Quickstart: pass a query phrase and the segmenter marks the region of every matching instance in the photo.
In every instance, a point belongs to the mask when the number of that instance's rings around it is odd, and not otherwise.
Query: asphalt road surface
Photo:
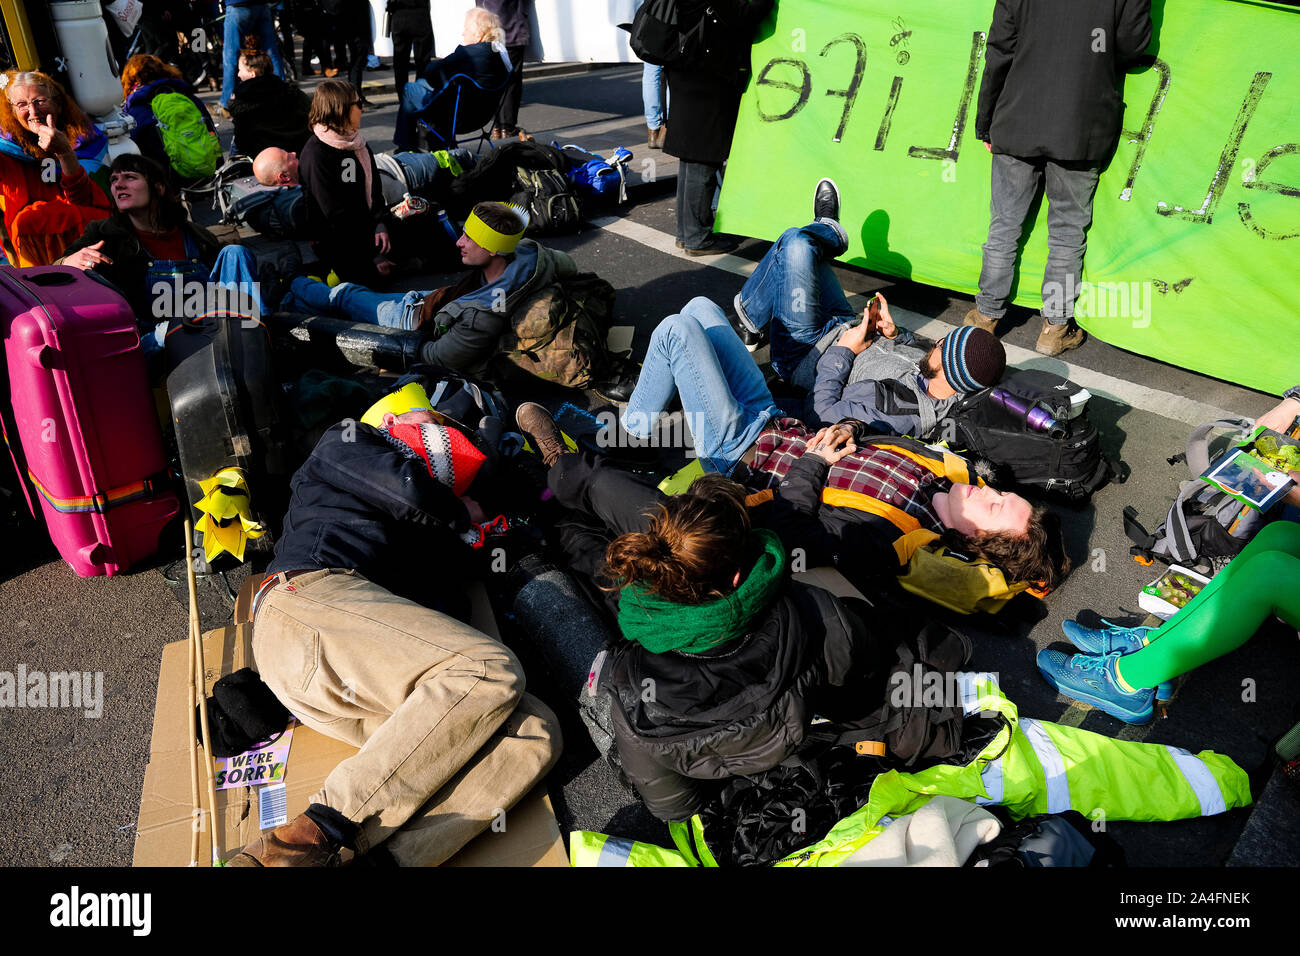
[[[1269,626],[1244,648],[1196,671],[1181,682],[1167,716],[1139,729],[1060,698],[1033,667],[1036,650],[1063,642],[1059,623],[1083,611],[1125,621],[1140,619],[1136,594],[1155,574],[1131,561],[1121,523],[1123,506],[1134,505],[1148,527],[1161,521],[1183,472],[1168,463],[1193,425],[1223,412],[1255,417],[1273,405],[1276,398],[1152,361],[1093,340],[1065,356],[1068,362],[1042,359],[1032,351],[1038,329],[1025,311],[1012,311],[1004,337],[1012,364],[1056,369],[1085,384],[1095,395],[1090,409],[1109,456],[1124,463],[1129,479],[1100,490],[1089,507],[1063,513],[1074,573],[1045,603],[1027,599],[1001,616],[965,622],[975,642],[974,668],[998,672],[1002,686],[1024,715],[1069,723],[1112,736],[1224,752],[1253,774],[1257,794],[1269,779],[1271,743],[1295,721],[1300,662],[1294,631]],[[0,559],[0,668],[103,673],[102,715],[44,708],[0,711],[0,864],[129,865],[150,733],[161,647],[187,635],[180,540],[147,568],[116,578],[78,579],[40,535],[28,529],[8,532]],[[700,260],[684,257],[674,247],[673,161],[645,148],[638,66],[531,76],[520,121],[542,141],[578,142],[598,150],[624,144],[636,152],[639,182],[628,205],[551,244],[572,254],[582,269],[606,277],[618,289],[617,324],[629,328],[639,358],[656,323],[698,294],[727,305],[769,244],[750,239],[732,256]],[[667,835],[596,754],[545,674],[530,674],[530,685],[565,716],[567,752],[547,781],[562,825],[667,842]],[[1300,849],[1295,829],[1276,828],[1267,840],[1241,841],[1252,811],[1242,809],[1208,819],[1158,824],[1110,824],[1132,865],[1217,866],[1233,862],[1294,862]],[[967,297],[854,269],[836,269],[847,290],[858,295],[884,290],[901,325],[935,331],[958,324],[971,303]],[[381,107],[367,115],[365,131],[376,151],[387,148],[396,108],[389,71],[367,74],[367,95]],[[225,581],[205,580],[200,604],[205,627],[219,625],[230,612]],[[1269,801],[1295,800],[1275,779]],[[440,284],[436,278],[409,282],[411,288]],[[212,221],[211,211],[196,210],[201,221]]]

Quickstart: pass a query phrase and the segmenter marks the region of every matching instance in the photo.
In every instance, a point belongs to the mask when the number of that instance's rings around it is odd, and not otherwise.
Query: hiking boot
[[[687,256],[698,257],[730,253],[736,250],[741,242],[737,237],[718,235],[714,234],[708,237],[701,246],[695,248],[683,247],[684,252]]]
[[[1147,635],[1156,628],[1148,627],[1123,627],[1102,619],[1103,627],[1094,629],[1085,627],[1076,621],[1070,620],[1063,621],[1061,627],[1067,639],[1077,648],[1087,654],[1096,655],[1104,655],[1114,653],[1127,654],[1139,650],[1148,643]]]
[[[1035,347],[1037,353],[1049,356],[1054,356],[1081,345],[1087,337],[1085,332],[1071,321],[1055,325],[1045,319]]]
[[[339,862],[339,848],[331,841],[314,821],[305,814],[300,814],[288,823],[275,828],[246,846],[234,857],[225,863],[226,867],[313,867],[336,866]]]
[[[663,149],[666,141],[667,128],[666,123],[661,125],[656,132],[656,141],[653,148],[659,149]]]
[[[976,308],[972,308],[965,316],[962,324],[965,326],[971,326],[983,329],[991,334],[995,334],[995,328],[999,321],[999,319],[987,316],[982,313]]]
[[[542,406],[534,402],[526,402],[518,407],[515,418],[518,427],[528,438],[541,457],[544,464],[549,468],[564,454],[569,453],[559,429],[550,413]]]
[[[840,197],[838,189],[834,181],[828,178],[822,178],[815,188],[813,204],[813,213],[814,219],[821,219],[826,218],[838,221],[840,213]]]
[[[1058,651],[1041,650],[1036,659],[1037,665],[1044,678],[1063,694],[1089,704],[1127,723],[1140,725],[1150,722],[1153,716],[1155,692],[1147,687],[1130,692],[1119,686],[1116,664],[1121,655],[1117,652],[1101,656],[1082,654],[1066,655]]]

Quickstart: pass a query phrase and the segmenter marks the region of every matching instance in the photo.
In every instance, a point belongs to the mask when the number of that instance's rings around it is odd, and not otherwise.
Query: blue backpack
[[[614,154],[613,164],[601,156],[590,152],[575,144],[561,146],[553,141],[552,145],[561,150],[569,164],[566,175],[583,198],[599,200],[615,199],[619,202],[626,202],[626,166],[633,154],[624,147],[618,147]]]

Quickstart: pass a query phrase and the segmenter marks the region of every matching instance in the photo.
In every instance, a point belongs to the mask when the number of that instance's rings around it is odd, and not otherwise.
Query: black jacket
[[[466,74],[482,87],[488,89],[500,87],[507,79],[508,71],[500,54],[488,41],[467,45],[459,45],[445,58],[430,61],[420,75],[428,81],[434,90],[438,90],[452,77],[458,74]],[[462,112],[467,108],[462,101]]]
[[[896,646],[868,629],[859,616],[828,592],[808,585],[790,584],[752,632],[706,654],[652,653],[631,641],[618,646],[602,674],[602,683],[612,692],[611,715],[623,768],[654,816],[666,821],[683,820],[702,809],[727,777],[760,773],[773,767],[798,750],[815,715],[841,720],[869,712],[882,700],[886,649]]]
[[[978,100],[975,135],[998,152],[1026,158],[1044,157],[1059,161],[1102,161],[1110,155],[1118,139],[1123,111],[1122,84],[1124,72],[1146,48],[1152,36],[1149,0],[997,0],[986,48],[985,67]]]
[[[307,141],[299,158],[299,169],[306,209],[308,234],[314,241],[317,255],[344,280],[375,286],[381,280],[373,262],[378,250],[374,240],[376,226],[386,217],[379,174],[370,147],[366,146],[366,155],[371,167],[371,189],[368,196],[365,190],[365,175],[355,165],[355,153],[328,146],[313,134]]]
[[[308,119],[311,100],[307,94],[271,73],[236,83],[229,105],[234,129],[235,144],[241,153],[255,159],[264,148],[275,147],[291,152],[301,152],[311,134]]]
[[[707,16],[705,36],[707,52],[702,62],[671,66],[666,69],[671,101],[665,152],[689,162],[721,164],[729,155],[741,94],[748,80],[751,45],[757,28],[771,10],[774,0],[682,0],[679,9],[679,23],[689,25],[698,23]]]
[[[451,490],[432,477],[422,461],[405,457],[376,429],[358,422],[344,422],[328,429],[292,480],[290,504],[268,573],[300,569],[349,569],[403,597],[456,614],[458,578],[456,563],[464,561],[464,547],[451,534],[468,528],[467,509]]]

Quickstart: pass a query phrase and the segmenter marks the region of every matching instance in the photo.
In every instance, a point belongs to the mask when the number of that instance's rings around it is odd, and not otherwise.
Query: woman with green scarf
[[[770,770],[798,749],[814,716],[843,719],[869,711],[883,699],[888,640],[871,635],[859,616],[829,592],[790,581],[786,549],[773,532],[751,528],[743,487],[715,473],[698,479],[686,493],[664,500],[644,531],[620,535],[605,553],[608,573],[621,587],[617,622],[625,639],[601,671],[601,684],[612,692],[611,717],[623,768],[653,814],[666,821],[685,820],[705,806],[725,778]]]

